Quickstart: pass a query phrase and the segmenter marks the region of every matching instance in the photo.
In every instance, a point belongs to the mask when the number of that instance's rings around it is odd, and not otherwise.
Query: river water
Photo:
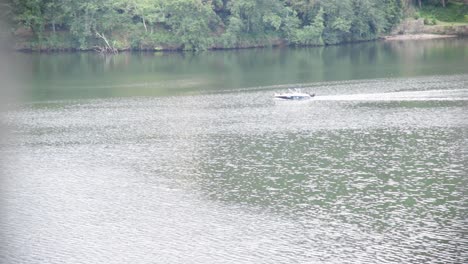
[[[9,129],[9,140],[2,140],[3,177],[1,186],[0,263],[463,263],[468,261],[467,215],[468,39],[445,40],[367,43],[317,48],[218,51],[194,54],[123,54],[105,57],[94,54],[15,54],[16,61],[26,67],[21,102],[1,114],[2,121]],[[272,94],[297,87],[318,94],[314,100],[297,102],[274,101]]]

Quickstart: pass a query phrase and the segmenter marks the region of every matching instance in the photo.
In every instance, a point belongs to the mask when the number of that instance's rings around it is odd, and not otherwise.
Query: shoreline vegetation
[[[116,53],[122,51],[190,51],[251,48],[281,46],[319,46],[378,40],[417,40],[468,35],[468,0],[333,0],[321,1],[299,0],[103,0],[99,1],[83,0],[8,0],[0,14],[8,20],[14,50],[34,52],[75,51],[97,51],[103,53]]]

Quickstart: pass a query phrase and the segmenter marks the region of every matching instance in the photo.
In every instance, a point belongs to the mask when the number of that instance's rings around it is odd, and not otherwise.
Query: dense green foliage
[[[435,0],[429,0],[426,4],[423,3],[421,8],[418,13],[419,16],[430,20],[436,20],[446,22],[461,22],[465,23],[468,22],[468,5],[463,2],[457,1],[445,1],[445,8],[441,8],[443,4],[439,1]]]
[[[30,29],[36,48],[69,48],[90,49],[96,46],[120,49],[178,49],[195,50],[273,45],[275,44],[310,45],[322,45],[375,39],[381,34],[389,31],[402,17],[405,0],[329,0],[325,1],[315,0],[7,0],[8,16],[15,28]]]

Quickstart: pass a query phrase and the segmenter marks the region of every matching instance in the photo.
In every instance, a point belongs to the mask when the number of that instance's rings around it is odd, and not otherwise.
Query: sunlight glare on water
[[[275,102],[272,98],[273,91],[264,89],[240,92],[157,98],[103,99],[33,104],[7,114],[4,118],[18,136],[16,144],[3,147],[2,153],[9,159],[5,170],[12,176],[5,179],[1,192],[4,215],[1,230],[6,243],[1,246],[2,263],[204,263],[223,262],[246,263],[341,263],[345,262],[364,263],[423,262],[462,263],[467,257],[466,224],[466,170],[462,147],[466,149],[467,75],[441,77],[324,83],[312,87],[320,96],[308,102]]]

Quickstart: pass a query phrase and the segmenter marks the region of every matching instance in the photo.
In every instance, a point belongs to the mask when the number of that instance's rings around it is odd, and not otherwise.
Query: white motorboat
[[[316,95],[315,94],[311,94],[304,92],[303,92],[299,89],[295,88],[297,89],[289,89],[288,92],[284,93],[275,93],[274,97],[275,99],[284,100],[307,100],[312,98]]]

